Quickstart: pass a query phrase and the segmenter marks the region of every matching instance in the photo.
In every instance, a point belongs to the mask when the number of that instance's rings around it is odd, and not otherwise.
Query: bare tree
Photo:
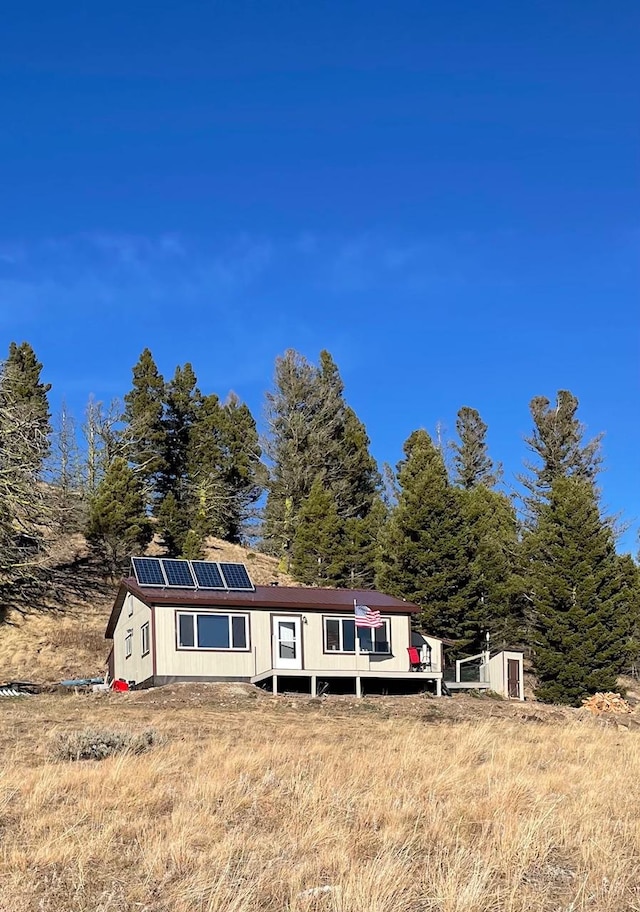
[[[86,446],[85,465],[85,483],[88,495],[92,497],[101,481],[116,457],[126,457],[129,442],[123,426],[123,406],[120,400],[114,399],[107,405],[100,401],[96,401],[91,394],[85,410],[85,421],[82,428]]]

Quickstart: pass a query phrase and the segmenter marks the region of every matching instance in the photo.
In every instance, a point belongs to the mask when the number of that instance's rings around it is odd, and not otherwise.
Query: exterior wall
[[[150,608],[136,598],[129,592],[125,598],[119,619],[114,632],[113,645],[113,677],[140,683],[151,678],[153,673],[152,614]],[[142,656],[142,627],[149,623],[149,651],[146,655]],[[133,631],[131,656],[127,658],[125,640],[129,630]]]
[[[297,616],[301,617],[302,661],[304,670],[328,673],[355,670],[385,674],[409,671],[407,648],[410,643],[410,624],[408,615],[381,615],[390,620],[391,655],[364,653],[360,655],[324,652],[324,628],[322,611],[279,611],[234,609],[233,613],[246,613],[249,617],[249,647],[248,651],[177,649],[176,618],[178,612],[194,610],[183,606],[156,606],[154,610],[156,638],[156,664],[154,675],[160,678],[207,678],[246,679],[267,672],[273,667],[272,650],[272,618],[276,616]],[[440,641],[427,638],[433,650],[433,671],[440,671]],[[229,613],[221,608],[201,610],[197,613]],[[331,613],[327,617],[352,617],[348,612],[342,615]]]
[[[324,624],[323,617],[354,617],[346,611],[344,615],[332,614],[323,615],[321,611],[315,612],[305,611],[303,615],[303,619],[304,663],[306,669],[327,672],[338,672],[342,670],[388,673],[393,672],[405,672],[410,671],[407,650],[410,643],[409,615],[382,615],[383,619],[390,619],[390,655],[367,653],[358,655],[333,652],[324,652]]]
[[[248,679],[254,675],[255,659],[254,646],[261,652],[267,652],[270,642],[270,635],[265,639],[265,632],[268,632],[268,612],[253,611],[234,608],[232,612],[221,609],[199,609],[198,614],[218,614],[239,613],[249,615],[249,645],[247,651],[221,650],[182,649],[177,648],[177,613],[182,612],[189,612],[195,609],[185,606],[155,606],[156,643],[156,675],[160,677],[216,677],[230,679]]]
[[[487,681],[493,691],[502,695],[508,698],[507,660],[511,659],[519,662],[519,699],[524,701],[523,654],[518,652],[504,651],[492,657],[484,667]]]

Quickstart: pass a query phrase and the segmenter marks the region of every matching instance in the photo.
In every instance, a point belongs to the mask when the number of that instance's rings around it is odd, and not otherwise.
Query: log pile
[[[597,692],[582,701],[584,707],[588,709],[593,715],[600,715],[604,713],[621,714],[627,714],[633,712],[628,703],[619,694],[610,692],[603,693]]]

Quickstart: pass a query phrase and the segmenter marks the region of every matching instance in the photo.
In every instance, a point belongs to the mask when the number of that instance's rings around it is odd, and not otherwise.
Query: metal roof
[[[122,580],[110,617],[105,636],[111,638],[116,625],[125,596],[129,592],[148,606],[161,605],[202,608],[224,607],[275,610],[279,609],[346,613],[353,610],[354,601],[386,614],[413,614],[420,610],[418,606],[375,590],[310,588],[273,586],[257,586],[254,591],[226,591],[144,587],[139,586],[135,578],[130,577]]]

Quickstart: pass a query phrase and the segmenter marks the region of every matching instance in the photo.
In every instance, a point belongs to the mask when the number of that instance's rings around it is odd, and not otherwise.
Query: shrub
[[[149,730],[139,733],[132,733],[117,731],[84,730],[70,733],[60,734],[54,742],[52,753],[53,758],[57,760],[102,760],[114,755],[122,753],[138,754],[146,751],[161,742],[161,737],[153,730]]]

